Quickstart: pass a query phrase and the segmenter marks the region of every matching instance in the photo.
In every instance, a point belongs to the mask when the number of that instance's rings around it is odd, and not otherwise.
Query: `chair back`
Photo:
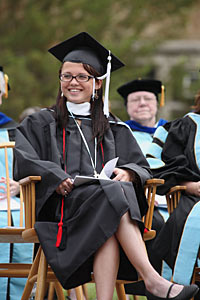
[[[168,193],[167,192],[166,196],[167,205],[169,216],[177,206],[181,196],[181,192],[185,190],[186,190],[186,186],[183,186],[177,185],[173,187],[172,187]]]
[[[41,180],[41,176],[29,176],[19,181],[20,185],[20,197],[24,200],[25,220],[25,228],[28,229],[34,228],[35,220],[35,183]]]
[[[5,185],[4,187],[6,191],[6,200],[4,203],[8,204],[4,207],[6,208],[0,208],[3,210],[7,210],[7,225],[8,227],[12,226],[11,213],[12,208],[11,205],[11,199],[10,184],[10,180],[12,177],[11,170],[9,170],[9,165],[13,163],[13,162],[8,161],[12,159],[12,157],[11,152],[15,146],[15,142],[8,142],[10,141],[1,143],[0,142],[1,159],[1,163],[0,178],[5,176],[6,180]],[[20,199],[19,206],[19,215],[20,213],[19,220],[19,227],[23,227],[23,203],[22,199]],[[2,184],[1,184],[1,188],[4,185]],[[2,188],[1,189],[2,192]]]
[[[143,221],[146,229],[151,230],[152,226],[153,215],[154,209],[155,198],[157,187],[158,186],[164,184],[164,180],[162,179],[152,178],[154,179],[148,179],[145,183],[144,187],[144,191],[146,196],[149,207],[149,208],[146,215],[145,216]]]

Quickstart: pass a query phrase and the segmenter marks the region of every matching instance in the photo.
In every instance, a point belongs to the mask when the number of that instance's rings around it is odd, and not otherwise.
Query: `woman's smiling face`
[[[61,81],[60,80],[61,86],[61,90],[68,101],[79,104],[85,102],[90,102],[92,94],[93,88],[93,80],[91,77],[88,81],[84,82],[78,82],[74,77],[72,80],[67,82]],[[69,74],[75,76],[79,75],[79,74],[91,76],[84,68],[82,63],[65,62],[62,67],[61,74]],[[96,82],[95,87],[96,89],[100,88],[101,84]]]

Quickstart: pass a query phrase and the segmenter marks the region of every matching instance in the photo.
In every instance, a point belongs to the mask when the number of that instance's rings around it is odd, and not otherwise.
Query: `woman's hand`
[[[18,182],[11,179],[9,179],[10,190],[10,194],[11,196],[15,196],[19,194],[20,189],[19,184]],[[4,191],[2,192],[0,192],[0,200],[3,200],[7,198],[6,187],[7,186],[3,185],[1,186],[0,187],[0,191]],[[6,179],[7,178],[3,177],[0,179],[0,183],[6,184]]]
[[[119,168],[115,168],[113,172],[113,173],[117,176],[112,179],[115,181],[127,181],[131,182],[134,181],[135,177],[135,175],[133,171],[129,170],[127,170]]]
[[[197,196],[198,197],[200,197],[200,181],[196,182],[184,182],[181,184],[186,186],[186,193]]]
[[[68,178],[63,181],[62,182],[57,188],[56,191],[58,194],[63,194],[61,195],[65,196],[71,192],[73,188],[73,183],[72,179]]]

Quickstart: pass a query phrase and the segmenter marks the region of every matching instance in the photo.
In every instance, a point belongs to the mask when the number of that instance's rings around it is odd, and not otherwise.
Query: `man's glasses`
[[[69,82],[73,80],[75,78],[77,82],[87,82],[92,78],[93,78],[95,77],[84,74],[79,74],[75,76],[72,75],[67,73],[63,73],[65,74],[62,74],[59,76],[60,80],[65,82]]]

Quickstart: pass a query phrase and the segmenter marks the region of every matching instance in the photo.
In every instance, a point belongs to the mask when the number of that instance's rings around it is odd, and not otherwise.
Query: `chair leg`
[[[41,251],[40,261],[39,265],[37,281],[36,291],[35,300],[42,300],[44,298],[46,289],[46,285],[47,269],[47,262],[43,251]]]
[[[116,287],[117,295],[119,300],[126,300],[126,296],[124,286],[124,284],[120,283],[116,283]]]
[[[77,287],[76,286],[75,291],[77,300],[84,300],[83,291],[83,289],[81,285]]]
[[[56,281],[54,284],[56,292],[57,298],[59,300],[65,300],[65,298],[62,286],[59,281]]]
[[[53,300],[54,298],[55,284],[54,282],[50,282],[49,284],[48,293],[48,300]]]
[[[31,278],[37,274],[40,259],[41,251],[41,247],[40,247],[37,252],[36,256],[31,267],[27,280],[24,290],[22,295],[21,300],[26,300],[30,298],[31,292],[33,288],[34,284],[34,281],[31,281]]]
[[[89,300],[89,297],[88,293],[87,284],[83,284],[82,287],[84,296],[86,300]]]
[[[67,292],[67,296],[70,297],[71,291],[71,289],[68,289]]]

